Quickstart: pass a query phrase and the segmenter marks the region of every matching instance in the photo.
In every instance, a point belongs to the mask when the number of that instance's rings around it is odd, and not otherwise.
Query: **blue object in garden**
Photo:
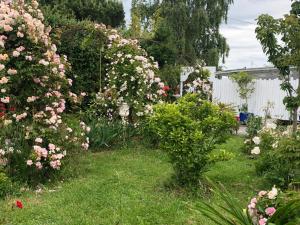
[[[240,112],[240,122],[245,123],[246,123],[247,119],[248,121],[249,113],[244,112]]]

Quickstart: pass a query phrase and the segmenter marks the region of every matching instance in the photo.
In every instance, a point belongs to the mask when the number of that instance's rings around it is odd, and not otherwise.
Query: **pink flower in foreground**
[[[266,208],[265,212],[268,216],[272,216],[276,211],[277,210],[273,207],[270,207]]]
[[[0,99],[1,102],[4,103],[9,103],[10,102],[10,98],[8,97],[4,97]]]
[[[31,160],[27,160],[27,165],[29,166],[33,165],[33,161]]]
[[[43,166],[42,166],[41,162],[36,162],[36,164],[35,164],[37,169],[42,169]]]
[[[257,199],[256,198],[252,198],[251,201],[251,203],[257,204]]]
[[[55,150],[56,146],[55,145],[50,143],[48,146],[51,151]]]
[[[259,220],[259,225],[266,225],[267,221],[267,219],[265,218],[263,218]]]
[[[267,191],[261,191],[258,193],[259,197],[262,197],[266,195],[267,193]]]

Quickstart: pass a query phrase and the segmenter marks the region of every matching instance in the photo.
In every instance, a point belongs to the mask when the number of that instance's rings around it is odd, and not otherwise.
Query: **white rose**
[[[277,127],[278,126],[274,123],[267,123],[266,126],[267,129],[276,129]]]
[[[260,138],[261,137],[256,137],[258,136],[255,137],[252,139],[255,144],[258,145],[259,145],[261,141]]]
[[[128,117],[129,115],[129,107],[127,103],[124,103],[120,106],[119,111],[119,115],[122,117]]]
[[[258,155],[260,154],[260,148],[259,147],[255,147],[251,150],[251,154]]]
[[[269,199],[275,199],[278,194],[278,191],[276,187],[274,186],[270,192],[268,192],[268,195],[267,193]]]
[[[11,124],[12,122],[12,120],[4,120],[4,126],[7,126]]]

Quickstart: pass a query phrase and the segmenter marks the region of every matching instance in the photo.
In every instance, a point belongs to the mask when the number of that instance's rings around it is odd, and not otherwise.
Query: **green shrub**
[[[228,161],[235,157],[234,153],[229,152],[224,149],[221,149],[216,152],[211,153],[213,154],[209,154],[209,161],[213,163],[215,162],[222,161]]]
[[[248,137],[252,138],[258,135],[258,131],[260,131],[262,127],[262,118],[257,116],[251,116],[247,121],[247,131],[246,129]]]
[[[64,19],[68,15],[77,20],[84,20],[88,19],[99,23],[103,23],[109,25],[113,27],[117,27],[123,25],[124,21],[125,15],[122,3],[118,1],[108,0],[47,0],[41,0],[40,2],[44,8],[49,8],[54,10],[45,11],[45,16],[47,21],[56,23],[50,25],[55,25],[62,22],[59,20],[59,16],[53,21],[53,14],[50,14],[53,12],[58,15]]]
[[[0,199],[5,197],[7,194],[11,193],[12,188],[12,184],[10,180],[6,175],[5,173],[0,171]]]
[[[258,174],[263,175],[271,182],[269,183],[275,184],[283,188],[287,188],[291,183],[300,181],[300,142],[299,137],[289,136],[291,137],[283,137],[279,139],[276,148],[270,147],[267,151],[263,151],[261,156],[256,164],[256,169]],[[267,147],[267,144],[263,145]]]
[[[75,24],[78,22],[77,21],[74,15],[71,10],[64,10],[64,12],[62,12],[61,7],[58,5],[51,6],[47,5],[42,5],[42,10],[44,14],[45,19],[45,23],[55,29],[56,28],[62,27],[71,24]]]
[[[175,171],[177,180],[182,184],[197,183],[201,177],[203,173],[209,166],[209,153],[214,149],[215,145],[224,142],[228,137],[236,122],[234,116],[230,113],[226,111],[222,111],[218,106],[213,104],[210,102],[201,100],[198,95],[192,94],[188,94],[176,103],[172,104],[160,104],[155,107],[154,113],[148,120],[149,129],[156,135],[162,148],[167,151]]]
[[[84,91],[88,96],[85,103],[89,102],[90,96],[99,91],[100,87],[100,68],[101,70],[101,78],[104,84],[105,74],[104,59],[103,57],[104,53],[102,48],[106,46],[107,38],[104,33],[100,30],[95,28],[95,26],[93,23],[85,22],[81,22],[76,24],[70,25],[57,32],[61,32],[60,37],[61,42],[59,48],[60,53],[67,55],[72,67],[72,71],[67,74],[73,81],[71,89],[74,92],[78,94]]]
[[[117,143],[119,143],[123,138],[124,132],[126,132],[126,129],[124,125],[119,121],[109,121],[103,118],[102,119],[94,120],[91,123],[91,132],[89,133],[89,137],[91,145],[92,150],[98,150],[102,148],[112,147],[110,146]]]
[[[267,131],[266,133],[266,131],[262,131],[261,133],[260,131],[260,140],[261,140],[259,145],[260,149],[264,152],[267,152],[273,149],[274,143],[276,143],[277,137],[272,133]]]
[[[256,145],[253,140],[253,138],[263,134],[259,134],[259,132],[262,128],[262,118],[260,117],[254,116],[250,116],[250,117],[247,121],[247,128],[246,133],[247,131],[247,136],[242,149],[245,153],[250,155],[253,148],[257,146]],[[261,142],[265,142],[263,143],[266,144],[267,139],[265,139]]]

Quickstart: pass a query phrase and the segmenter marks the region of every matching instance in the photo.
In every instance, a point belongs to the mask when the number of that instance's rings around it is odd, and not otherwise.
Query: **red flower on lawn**
[[[21,201],[17,200],[16,203],[16,207],[20,208],[21,210],[23,207],[23,205]]]

